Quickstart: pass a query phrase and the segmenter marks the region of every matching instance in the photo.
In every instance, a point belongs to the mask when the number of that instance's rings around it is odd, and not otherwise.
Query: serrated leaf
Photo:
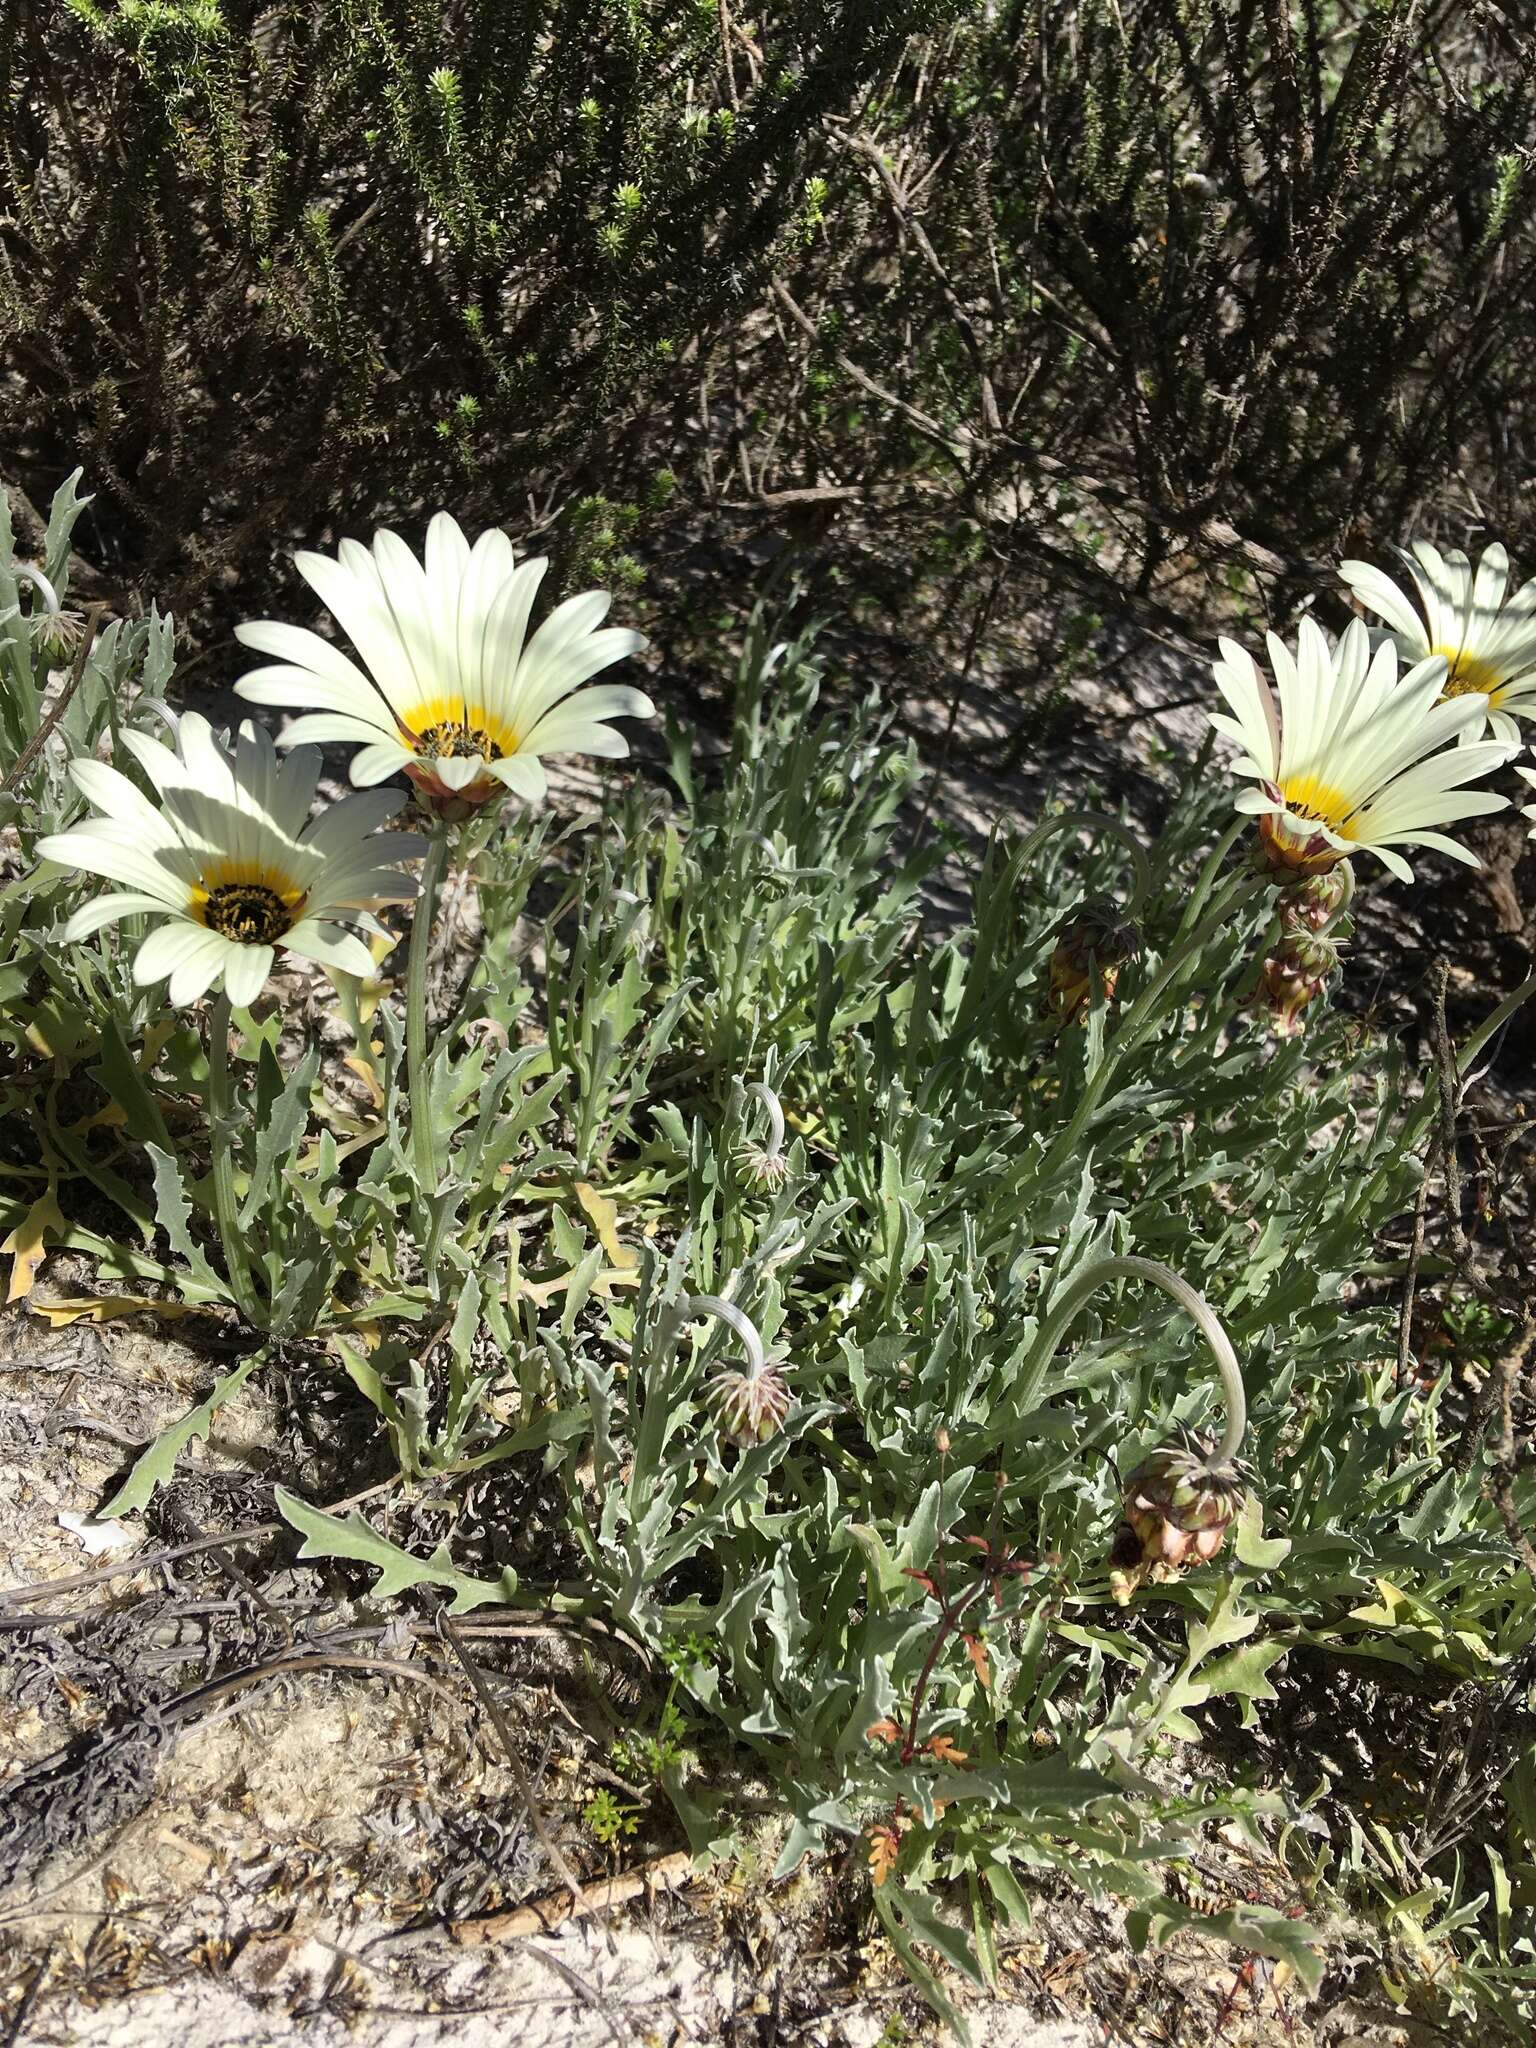
[[[913,1981],[938,2016],[953,2033],[962,2048],[973,2048],[973,2040],[965,2020],[940,1985],[936,1977],[914,1946],[904,1913],[898,1910],[896,1900],[897,1886],[887,1884],[872,1889],[871,1898],[887,1934]],[[901,1894],[904,1906],[908,1895]]]
[[[518,1582],[516,1574],[509,1566],[496,1581],[479,1580],[452,1567],[444,1544],[428,1559],[418,1558],[379,1534],[356,1508],[341,1519],[309,1504],[279,1487],[275,1492],[276,1505],[283,1518],[306,1538],[299,1552],[300,1559],[335,1558],[365,1564],[379,1573],[373,1589],[376,1597],[387,1599],[415,1586],[429,1584],[453,1591],[450,1612],[457,1614],[491,1603],[509,1604],[515,1600]]]
[[[117,1517],[144,1507],[157,1489],[172,1478],[178,1456],[195,1439],[206,1439],[214,1412],[234,1395],[268,1353],[261,1347],[247,1355],[231,1372],[219,1379],[208,1397],[158,1436],[138,1458],[125,1481],[100,1512],[103,1519]]]
[[[59,1209],[55,1186],[51,1184],[45,1193],[34,1200],[0,1245],[0,1255],[11,1254],[12,1262],[6,1298],[8,1304],[27,1299],[45,1255],[45,1237],[63,1235],[69,1228],[68,1221]]]
[[[113,1295],[61,1298],[44,1302],[28,1301],[29,1313],[47,1320],[50,1328],[57,1329],[81,1322],[100,1324],[133,1314],[146,1313],[163,1320],[174,1320],[194,1312],[193,1304],[143,1296],[118,1294]]]
[[[1254,1571],[1272,1571],[1289,1556],[1292,1547],[1291,1540],[1284,1538],[1266,1538],[1263,1533],[1263,1509],[1257,1497],[1249,1493],[1245,1498],[1237,1519],[1233,1547],[1237,1561]]]
[[[615,1205],[584,1180],[574,1183],[574,1192],[596,1231],[602,1248],[612,1267],[622,1272],[637,1268],[640,1262],[638,1253],[621,1242],[618,1235],[619,1213]]]
[[[1271,1667],[1286,1655],[1291,1645],[1288,1641],[1271,1638],[1264,1641],[1245,1644],[1201,1669],[1200,1678],[1207,1694],[1234,1694],[1242,1700],[1242,1725],[1251,1727],[1256,1720],[1254,1702],[1278,1697],[1267,1676]]]
[[[178,1163],[172,1155],[154,1144],[146,1145],[153,1167],[157,1219],[173,1249],[185,1260],[191,1275],[176,1274],[177,1282],[189,1302],[231,1301],[229,1288],[210,1267],[200,1247],[192,1239],[190,1227],[191,1214]]]

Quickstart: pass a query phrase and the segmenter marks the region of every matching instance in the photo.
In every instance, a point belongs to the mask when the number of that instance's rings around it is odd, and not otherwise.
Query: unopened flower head
[[[79,907],[68,920],[64,937],[75,942],[126,916],[144,914],[158,920],[137,950],[132,974],[142,986],[169,976],[171,1003],[185,1005],[220,985],[238,1006],[256,1000],[280,949],[363,979],[377,971],[369,947],[343,924],[386,937],[372,912],[383,904],[410,900],[416,885],[390,864],[419,856],[424,842],[407,834],[380,834],[375,830],[399,808],[399,797],[389,792],[356,793],[307,823],[320,769],[318,749],[302,748],[280,765],[268,734],[246,722],[231,750],[199,715],[180,718],[175,750],[139,732],[120,736],[155,788],[154,801],[119,771],[95,760],[74,760],[69,772],[100,815],[37,843],[41,856],[124,885]]]
[[[1234,767],[1259,785],[1238,793],[1237,808],[1256,817],[1265,860],[1282,875],[1328,870],[1354,854],[1370,850],[1399,880],[1413,880],[1399,845],[1424,845],[1477,867],[1477,857],[1437,828],[1447,823],[1503,809],[1505,797],[1464,786],[1504,764],[1510,749],[1500,740],[1450,746],[1484,718],[1485,700],[1472,694],[1443,699],[1444,657],[1427,658],[1399,677],[1396,647],[1384,641],[1372,656],[1366,627],[1356,620],[1333,649],[1314,620],[1303,619],[1295,655],[1274,634],[1266,637],[1280,701],[1246,649],[1223,637],[1215,677],[1233,715],[1211,714],[1211,723],[1243,750]]]
[[[743,1448],[766,1441],[781,1430],[791,1404],[790,1391],[781,1369],[773,1362],[757,1368],[734,1361],[712,1378],[709,1388],[722,1431],[730,1441]]]
[[[1303,1011],[1325,990],[1339,963],[1339,948],[1332,938],[1320,934],[1301,932],[1289,936],[1265,959],[1252,1007],[1267,1017],[1273,1030],[1282,1037],[1296,1036],[1304,1027]]]
[[[1142,938],[1139,926],[1118,905],[1104,898],[1088,901],[1061,926],[1050,960],[1047,985],[1041,1001],[1042,1014],[1056,1015],[1065,1026],[1072,1023],[1088,1008],[1095,994],[1095,977],[1104,1002],[1112,1001],[1122,966],[1140,956]]]
[[[625,628],[601,628],[611,597],[597,590],[567,598],[528,636],[533,602],[548,565],[543,557],[516,562],[511,540],[498,529],[482,533],[472,547],[454,519],[439,512],[428,527],[424,565],[395,533],[381,529],[371,550],[350,539],[340,542],[338,559],[304,551],[295,564],[353,641],[364,668],[312,631],[274,621],[249,622],[236,629],[243,644],[274,659],[238,682],[238,692],[255,703],[306,708],[283,736],[283,744],[346,740],[359,743],[350,768],[352,782],[367,787],[402,770],[441,815],[459,816],[510,791],[532,802],[546,791],[542,756],[573,751],[621,759],[630,749],[612,719],[653,715],[652,701],[638,688],[608,684],[582,688],[592,676],[645,647],[644,636]]]
[[[1306,932],[1317,934],[1337,925],[1353,894],[1353,877],[1350,862],[1344,861],[1329,869],[1315,872],[1296,871],[1279,898],[1277,910],[1283,931],[1288,935]]]
[[[1386,622],[1385,637],[1409,663],[1438,655],[1448,664],[1442,696],[1478,695],[1486,700],[1486,720],[1494,735],[1512,745],[1519,743],[1518,718],[1536,719],[1536,579],[1507,596],[1510,563],[1503,547],[1495,543],[1484,551],[1475,569],[1460,549],[1443,554],[1426,541],[1414,541],[1410,550],[1396,550],[1407,568],[1419,602],[1417,608],[1402,586],[1380,569],[1358,559],[1342,562],[1339,572],[1361,604]],[[1462,743],[1478,738],[1481,724],[1468,728]]]
[[[1157,1449],[1127,1480],[1124,1497],[1124,1517],[1111,1554],[1111,1588],[1117,1603],[1126,1604],[1141,1584],[1167,1582],[1184,1570],[1213,1558],[1221,1550],[1227,1530],[1240,1511],[1248,1490],[1248,1477],[1236,1460],[1215,1460],[1189,1439]]]
[[[84,623],[83,615],[62,605],[54,586],[42,570],[18,563],[13,570],[17,579],[30,583],[41,601],[34,606],[27,621],[34,642],[47,653],[70,654],[79,643]]]

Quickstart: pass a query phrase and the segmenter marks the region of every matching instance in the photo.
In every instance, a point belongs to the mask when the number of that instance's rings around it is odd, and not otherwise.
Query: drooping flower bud
[[[1220,1551],[1227,1530],[1240,1511],[1247,1492],[1247,1479],[1238,1463],[1210,1457],[1192,1439],[1158,1449],[1130,1476],[1125,1488],[1124,1515],[1111,1552],[1111,1589],[1117,1604],[1126,1605],[1143,1582],[1166,1583],[1183,1570],[1210,1560]]]
[[[1056,1015],[1064,1028],[1076,1021],[1093,1001],[1095,974],[1106,1003],[1112,1002],[1121,967],[1139,956],[1143,939],[1138,925],[1111,900],[1098,898],[1085,903],[1060,927],[1049,963],[1048,982],[1041,999],[1041,1015]]]
[[[729,1440],[743,1449],[768,1440],[781,1430],[791,1402],[790,1391],[780,1368],[771,1362],[755,1370],[739,1362],[732,1362],[711,1380],[709,1389],[722,1431]]]
[[[1339,947],[1330,937],[1302,932],[1286,937],[1274,953],[1266,957],[1251,1007],[1255,1014],[1264,1015],[1278,1036],[1296,1037],[1304,1028],[1303,1010],[1324,991],[1339,962]]]

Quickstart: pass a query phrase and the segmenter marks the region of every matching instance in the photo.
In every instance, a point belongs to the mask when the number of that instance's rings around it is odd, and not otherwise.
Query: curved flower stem
[[[427,1002],[428,971],[436,900],[447,858],[447,836],[440,830],[429,840],[411,929],[407,975],[406,1044],[412,1147],[417,1178],[425,1194],[436,1194],[438,1182],[435,1136],[432,1126],[431,1096],[427,1056],[429,1052]]]
[[[259,1325],[261,1318],[250,1276],[236,1199],[231,1134],[234,1122],[234,1106],[228,1059],[232,1004],[227,993],[222,990],[215,1000],[209,1026],[209,1121],[214,1209],[236,1307],[248,1322]]]
[[[1234,878],[1205,918],[1175,948],[1131,1007],[1110,1045],[1108,1054],[1086,1087],[1071,1120],[1054,1143],[1039,1172],[1042,1181],[1076,1146],[1127,1053],[1133,1051],[1149,1019],[1154,1015],[1160,999],[1187,959],[1197,952],[1214,930],[1229,917],[1243,897],[1263,885],[1260,876],[1245,873]]]
[[[1059,1301],[1053,1304],[1036,1338],[1024,1370],[1027,1378],[1035,1362],[1049,1362],[1077,1315],[1100,1286],[1118,1279],[1142,1279],[1162,1289],[1183,1309],[1199,1330],[1218,1370],[1227,1413],[1226,1426],[1220,1444],[1207,1463],[1214,1467],[1236,1458],[1246,1431],[1247,1413],[1245,1389],[1237,1357],[1223,1327],[1206,1299],[1174,1270],[1161,1262],[1134,1256],[1107,1256],[1093,1260],[1067,1287]]]
[[[752,1320],[737,1306],[721,1297],[710,1295],[696,1295],[688,1298],[686,1306],[689,1313],[711,1315],[725,1322],[741,1339],[746,1350],[750,1372],[755,1376],[766,1369],[766,1351],[760,1334]]]
[[[1132,830],[1120,821],[1106,814],[1085,810],[1069,810],[1048,818],[1034,828],[1014,852],[1004,877],[1004,889],[1010,889],[1016,884],[1030,861],[1042,846],[1055,836],[1084,827],[1092,827],[1117,839],[1130,857],[1133,870],[1132,893],[1125,907],[1127,917],[1136,917],[1150,889],[1151,871],[1146,851]]]
[[[26,564],[16,563],[11,570],[15,579],[29,581],[43,598],[47,611],[57,613],[61,610],[60,600],[52,583],[41,569]]]
[[[781,1156],[785,1134],[785,1121],[779,1098],[772,1089],[762,1082],[755,1082],[749,1085],[747,1092],[758,1096],[765,1103],[769,1118],[769,1135],[765,1150],[767,1157],[776,1160]]]

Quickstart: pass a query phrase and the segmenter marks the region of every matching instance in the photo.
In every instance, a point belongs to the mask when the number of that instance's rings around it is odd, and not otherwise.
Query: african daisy
[[[541,756],[568,751],[623,758],[629,743],[608,721],[621,716],[650,717],[655,708],[642,690],[611,684],[582,689],[592,676],[645,647],[644,636],[625,628],[600,628],[611,598],[601,590],[578,594],[559,605],[529,638],[529,617],[548,562],[542,557],[516,563],[511,539],[497,529],[482,533],[472,548],[452,516],[438,512],[427,529],[424,566],[394,532],[379,530],[371,551],[354,540],[341,541],[338,559],[307,551],[296,555],[296,566],[353,641],[364,668],[312,631],[273,621],[250,622],[236,629],[243,644],[276,660],[239,681],[238,692],[254,703],[306,708],[281,741],[357,741],[349,773],[355,785],[372,785],[402,770],[434,805],[458,815],[509,790],[530,801],[542,797],[546,786]]]
[[[40,856],[126,886],[82,904],[66,922],[65,940],[77,941],[124,917],[143,913],[159,920],[138,947],[133,964],[134,980],[144,986],[168,976],[171,1003],[185,1006],[220,984],[234,1005],[254,1002],[272,969],[278,948],[348,974],[370,976],[375,966],[367,944],[340,923],[380,933],[372,909],[414,897],[416,885],[389,864],[421,855],[425,842],[409,834],[375,832],[399,807],[400,797],[388,792],[355,793],[307,823],[320,767],[319,750],[305,747],[279,764],[270,736],[247,721],[230,751],[201,716],[187,712],[178,722],[175,750],[140,732],[120,735],[156,790],[154,801],[118,770],[94,759],[74,760],[69,773],[99,814],[37,843]]]
[[[1421,661],[1399,678],[1397,651],[1388,640],[1371,653],[1367,628],[1356,620],[1333,649],[1314,620],[1303,619],[1295,656],[1273,633],[1266,640],[1280,701],[1246,649],[1224,637],[1214,674],[1233,715],[1211,714],[1211,724],[1243,749],[1235,769],[1260,785],[1237,795],[1237,809],[1257,816],[1263,854],[1274,870],[1293,873],[1323,870],[1358,852],[1371,851],[1399,879],[1412,880],[1412,871],[1394,846],[1423,844],[1477,867],[1477,857],[1434,828],[1452,821],[1503,809],[1508,799],[1490,792],[1460,787],[1506,762],[1510,749],[1501,741],[1482,741],[1443,750],[1469,727],[1481,727],[1486,705],[1478,695],[1442,696],[1447,666],[1441,656]]]
[[[1383,571],[1362,561],[1343,561],[1339,573],[1363,605],[1386,621],[1390,637],[1406,662],[1442,655],[1448,666],[1443,696],[1481,695],[1488,700],[1487,721],[1496,736],[1513,745],[1519,744],[1518,717],[1536,719],[1536,579],[1526,583],[1505,600],[1510,566],[1504,547],[1494,544],[1484,551],[1475,571],[1459,549],[1442,556],[1431,544],[1416,540],[1411,552],[1398,550],[1410,571],[1422,609]],[[1480,725],[1466,728],[1461,744],[1477,739]]]

